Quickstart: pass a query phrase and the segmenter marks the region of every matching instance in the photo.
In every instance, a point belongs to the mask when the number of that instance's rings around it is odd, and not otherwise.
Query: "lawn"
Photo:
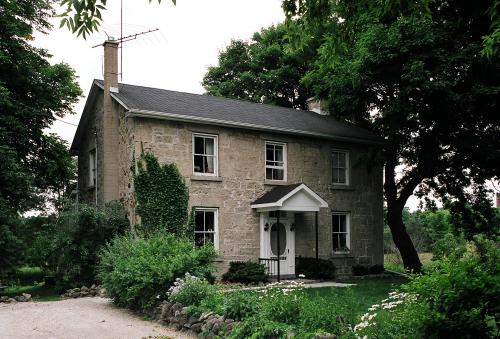
[[[306,289],[306,293],[311,297],[309,298],[327,300],[334,304],[342,304],[342,309],[344,309],[343,315],[353,320],[366,313],[368,308],[386,298],[389,292],[397,288],[402,284],[408,281],[406,278],[399,276],[391,277],[377,277],[361,279],[353,279],[342,282],[357,284],[347,288],[330,287],[324,288],[316,288]]]
[[[44,273],[42,269],[38,267],[21,267],[16,272],[15,276],[7,283],[7,287],[4,291],[0,292],[0,295],[5,295],[12,297],[25,293],[31,294],[32,298],[37,301],[49,301],[60,300],[61,298],[53,286],[46,286],[44,282]]]
[[[404,268],[401,260],[400,257],[394,254],[385,254],[384,257],[384,266],[386,269],[391,270],[396,272],[405,273]],[[432,257],[433,257],[432,253],[425,252],[423,253],[419,253],[419,257],[424,268],[432,261]]]

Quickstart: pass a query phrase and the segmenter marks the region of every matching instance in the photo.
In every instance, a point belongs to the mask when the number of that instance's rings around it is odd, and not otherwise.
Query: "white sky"
[[[176,7],[168,0],[162,0],[161,5],[154,0],[150,3],[146,0],[123,0],[123,36],[156,28],[160,31],[143,35],[134,40],[124,43],[123,56],[123,77],[120,82],[194,93],[203,93],[201,82],[208,66],[217,64],[218,53],[228,45],[231,39],[250,39],[253,33],[264,27],[283,22],[285,18],[281,6],[281,0],[178,0]],[[66,27],[59,29],[59,18],[52,19],[54,29],[46,35],[37,33],[32,45],[46,49],[53,55],[51,63],[66,62],[75,70],[84,95],[74,108],[75,114],[66,116],[62,119],[70,124],[59,121],[55,122],[49,131],[58,134],[70,144],[72,140],[83,109],[84,104],[94,78],[102,79],[102,64],[103,52],[102,47],[91,48],[102,43],[106,38],[106,33],[114,37],[120,37],[120,1],[108,1],[108,8],[103,14],[103,20],[100,32],[93,34],[85,40],[70,33]],[[416,208],[418,201],[412,197],[407,204],[412,210]]]

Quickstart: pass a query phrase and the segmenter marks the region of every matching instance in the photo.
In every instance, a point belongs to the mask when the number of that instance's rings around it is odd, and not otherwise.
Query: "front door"
[[[274,212],[270,213],[266,213],[264,219],[263,236],[261,246],[261,257],[273,259],[270,269],[271,275],[277,275],[278,257],[279,259],[280,276],[295,275],[295,246],[293,224],[293,213],[280,212],[279,224]]]

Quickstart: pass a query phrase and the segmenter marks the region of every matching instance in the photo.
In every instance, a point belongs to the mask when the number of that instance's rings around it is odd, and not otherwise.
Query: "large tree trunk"
[[[422,266],[413,242],[408,234],[402,218],[402,213],[405,205],[408,199],[411,195],[413,191],[421,181],[420,177],[416,176],[410,179],[402,189],[398,193],[398,188],[395,179],[396,156],[388,157],[385,166],[385,177],[384,188],[387,205],[387,222],[391,232],[393,240],[401,255],[405,269],[417,273],[421,271]]]
[[[393,240],[401,255],[405,269],[417,273],[421,271],[422,266],[418,254],[402,220],[402,209],[396,207],[388,204],[387,218],[387,222],[391,231]]]

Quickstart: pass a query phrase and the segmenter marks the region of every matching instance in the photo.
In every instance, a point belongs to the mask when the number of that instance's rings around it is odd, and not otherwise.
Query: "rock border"
[[[25,293],[21,293],[23,294],[14,297],[2,296],[0,296],[0,303],[9,303],[24,302],[28,302],[32,301],[32,297],[31,294]]]
[[[67,290],[66,292],[61,295],[62,298],[69,299],[73,298],[92,297],[104,297],[105,295],[105,290],[98,285],[93,284],[90,288],[83,286],[80,288],[75,288]]]

